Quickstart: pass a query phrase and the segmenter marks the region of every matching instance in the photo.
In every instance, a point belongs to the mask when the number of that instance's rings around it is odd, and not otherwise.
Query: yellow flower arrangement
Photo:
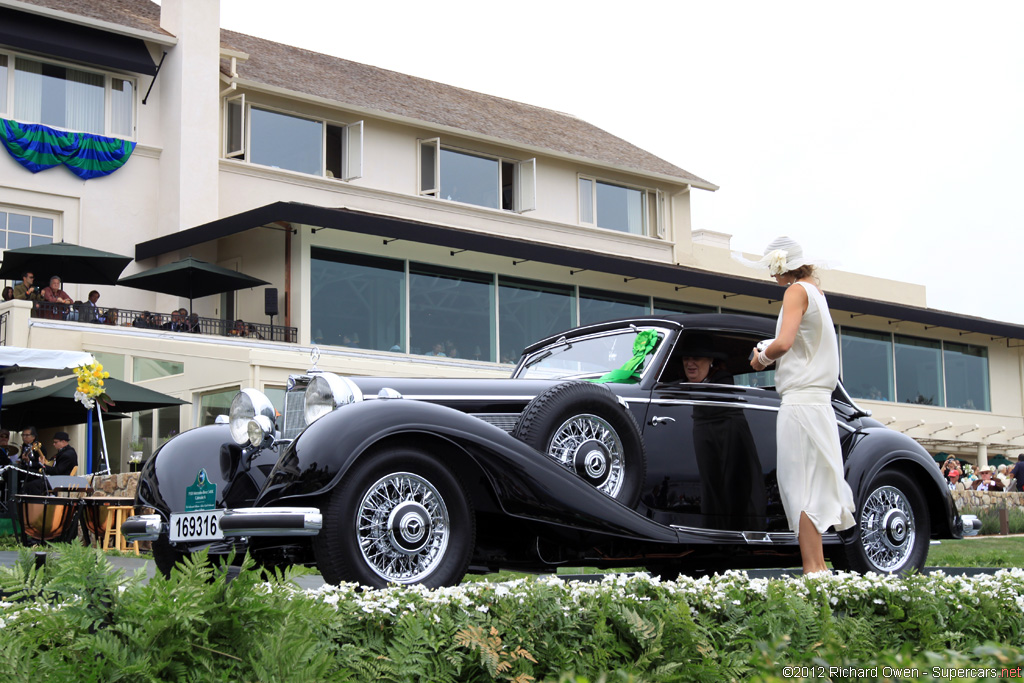
[[[101,402],[101,407],[106,411],[106,405],[113,405],[113,402],[105,392],[103,380],[110,377],[109,372],[104,371],[101,363],[96,362],[76,367],[74,371],[78,379],[77,389],[75,393],[75,399],[82,403],[86,408],[91,410],[94,406],[97,399]]]

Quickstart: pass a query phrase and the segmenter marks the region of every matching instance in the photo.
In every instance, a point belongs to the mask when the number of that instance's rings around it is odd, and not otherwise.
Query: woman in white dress
[[[813,265],[804,259],[801,246],[789,237],[780,237],[770,243],[761,262],[780,285],[787,287],[776,329],[776,338],[758,345],[751,361],[754,370],[761,371],[776,363],[776,387],[782,398],[777,424],[777,476],[781,497],[790,527],[798,536],[804,574],[826,570],[821,535],[832,526],[837,531],[852,527],[855,523],[852,491],[845,480],[835,415],[830,401],[839,377],[838,342],[825,298],[817,283]]]

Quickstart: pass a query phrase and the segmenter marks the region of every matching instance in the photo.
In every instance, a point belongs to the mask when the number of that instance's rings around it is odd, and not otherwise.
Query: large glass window
[[[603,228],[640,235],[649,235],[647,209],[649,191],[582,177],[579,181],[580,222]],[[660,209],[657,202],[651,202],[656,210]]]
[[[182,362],[140,357],[133,357],[133,381],[137,382],[143,381],[176,375],[183,374],[184,370],[184,365]]]
[[[125,380],[125,355],[106,352],[89,351],[103,367],[104,371],[108,372],[111,378],[121,380]]]
[[[945,382],[947,407],[989,411],[989,373],[986,347],[945,342],[944,346]]]
[[[214,424],[219,415],[228,416],[231,402],[233,398],[239,391],[239,387],[234,387],[201,394],[193,403],[197,406],[198,413],[196,422],[198,427]]]
[[[499,280],[499,318],[501,363],[516,363],[526,345],[573,327],[575,316],[575,304],[574,287],[566,285],[558,285],[501,276]],[[473,357],[477,359],[477,349],[473,349]]]
[[[894,397],[893,349],[890,335],[844,328],[841,335],[842,375],[844,384],[851,397],[884,401],[892,401]]]
[[[139,411],[132,416],[132,444],[141,444],[144,459],[148,459],[158,447],[180,432],[180,406],[173,406],[155,410]]]
[[[17,210],[9,210],[0,205],[0,249],[14,249],[52,243],[54,238],[55,219],[53,217],[30,214]]]
[[[691,303],[655,298],[653,300],[653,313],[657,315],[662,314],[666,315],[677,314],[714,313],[717,311],[716,307]]]
[[[250,111],[250,159],[253,163],[311,174],[322,175],[323,126],[322,122],[253,107]]]
[[[419,142],[419,195],[440,197],[447,200],[502,210],[523,212],[535,209],[535,159],[516,161],[441,146],[439,137]]]
[[[501,163],[498,159],[484,157],[447,149],[441,149],[441,197],[448,200],[466,203],[493,208],[499,208],[500,171]]]
[[[897,335],[895,335],[895,359],[897,402],[939,406],[944,405],[942,373],[942,363],[941,342]]]
[[[314,247],[311,252],[311,330],[313,343],[365,348],[378,350],[405,351],[405,268],[404,261],[344,252]]]
[[[224,100],[224,155],[229,158],[236,158],[256,164],[347,181],[362,176],[363,121],[342,125],[245,104],[245,95],[241,95]]]
[[[580,288],[579,297],[579,317],[581,326],[615,319],[647,314],[650,310],[648,297],[626,294],[594,289]]]
[[[108,134],[126,137],[131,135],[135,94],[133,81],[18,56],[14,58],[13,101],[8,103],[6,86],[0,96],[0,112],[27,123],[39,123],[54,127],[103,135]],[[0,67],[0,80],[5,87],[8,80],[9,56],[3,55]],[[106,127],[106,105],[108,91],[111,110],[110,131]]]
[[[474,359],[479,348],[479,360],[496,361],[494,284],[492,275],[451,269],[423,264],[410,264],[409,302],[410,352],[420,354]]]

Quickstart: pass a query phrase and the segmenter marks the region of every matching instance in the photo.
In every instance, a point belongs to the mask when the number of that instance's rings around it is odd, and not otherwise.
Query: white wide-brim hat
[[[827,262],[805,259],[801,245],[790,237],[782,236],[775,239],[765,248],[763,257],[757,261],[748,260],[736,251],[732,255],[734,259],[752,268],[767,269],[771,276],[781,275],[807,265],[819,268],[828,268]]]

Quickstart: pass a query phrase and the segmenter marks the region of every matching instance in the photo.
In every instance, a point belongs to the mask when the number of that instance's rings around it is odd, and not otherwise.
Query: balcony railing
[[[194,316],[190,318],[183,319],[167,314],[116,308],[94,309],[88,304],[57,304],[46,302],[36,302],[33,308],[32,317],[53,320],[61,320],[184,333],[192,333],[293,343],[297,343],[297,328],[270,324]],[[4,320],[0,317],[0,334],[2,334]]]

